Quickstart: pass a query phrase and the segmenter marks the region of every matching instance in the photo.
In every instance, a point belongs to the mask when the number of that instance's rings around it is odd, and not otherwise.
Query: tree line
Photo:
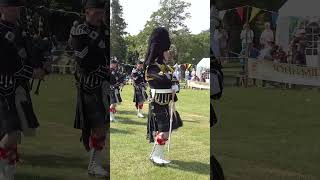
[[[115,57],[123,63],[133,64],[137,61],[145,58],[148,44],[148,39],[153,29],[160,26],[165,27],[169,32],[171,37],[172,45],[171,49],[174,53],[174,59],[176,63],[181,64],[188,63],[193,64],[197,64],[202,58],[209,57],[210,39],[210,33],[209,29],[197,34],[192,34],[189,29],[185,24],[185,21],[192,16],[187,10],[191,5],[191,4],[182,0],[161,0],[158,10],[152,13],[152,14],[142,30],[136,35],[132,35],[124,31],[126,30],[127,25],[123,17],[123,10],[119,0],[112,0],[111,5],[111,22],[110,26],[111,38],[110,42],[111,46],[111,57]]]

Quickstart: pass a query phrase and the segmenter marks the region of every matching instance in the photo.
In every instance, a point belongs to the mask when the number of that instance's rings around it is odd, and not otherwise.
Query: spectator
[[[260,52],[258,48],[256,48],[255,44],[252,44],[251,48],[250,46],[249,57],[251,58],[255,58],[255,59],[259,56]]]
[[[255,46],[255,44],[252,44],[252,46],[250,46],[250,51],[248,53],[249,58],[252,58],[257,59],[257,57],[258,57],[260,53],[258,49]],[[240,54],[241,55],[239,56],[243,58],[240,58],[240,63],[242,66],[243,72],[244,70],[245,63],[246,53],[246,49],[243,49]]]
[[[270,23],[266,22],[268,23],[265,23],[265,28],[260,37],[260,43],[262,46],[263,47],[267,46],[268,42],[272,41],[273,43],[274,39],[274,34],[271,28],[270,27]]]
[[[181,70],[180,65],[177,65],[175,69],[175,72],[174,73],[178,81],[181,81]]]
[[[189,76],[190,74],[189,70],[186,70],[185,73],[185,81],[189,80]]]
[[[73,34],[74,32],[78,26],[79,24],[79,22],[78,21],[74,21],[73,24],[73,25],[70,30],[68,43],[71,47],[72,32]]]
[[[272,55],[272,56],[274,60],[274,62],[283,63],[287,63],[287,56],[285,52],[283,50],[281,46],[276,46]]]
[[[192,77],[196,75],[196,71],[195,68],[193,68],[191,74]]]
[[[195,75],[193,75],[191,79],[191,81],[200,81],[199,77]]]
[[[305,30],[303,29],[299,29],[301,30],[298,30],[296,35],[290,45],[290,47],[292,50],[293,59],[293,63],[301,65],[306,65],[306,59],[305,50],[308,45],[305,35]]]
[[[242,44],[242,50],[246,49],[246,47],[251,45],[253,41],[254,35],[254,33],[250,28],[249,24],[245,24],[243,27],[243,30],[241,32],[240,37]]]
[[[272,54],[274,46],[274,42],[269,41],[265,47],[260,51],[260,56],[259,54],[258,59],[272,60],[273,59]]]
[[[228,42],[228,34],[224,29],[222,25],[221,25],[215,30],[214,35],[214,37],[216,41],[218,44],[220,55],[222,57],[227,57],[228,55],[228,48],[227,50]]]

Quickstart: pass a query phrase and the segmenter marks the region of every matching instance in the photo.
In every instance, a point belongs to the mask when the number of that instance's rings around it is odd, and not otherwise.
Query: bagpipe
[[[122,90],[124,86],[127,82],[129,80],[127,75],[123,73],[120,71],[113,71],[112,73],[111,80],[112,78],[111,82],[113,81],[115,83],[111,83],[110,88],[112,89],[110,90],[113,90],[118,89],[122,91]]]
[[[58,10],[47,8],[44,4],[40,2],[36,3],[29,2],[27,1],[25,5],[24,11],[20,12],[22,13],[20,21],[21,25],[25,31],[31,42],[32,48],[31,46],[32,52],[32,58],[36,58],[42,64],[42,68],[44,71],[44,75],[47,75],[51,73],[51,66],[53,63],[53,49],[56,49],[57,41],[55,36],[52,31],[52,24],[50,24],[51,18],[57,15],[62,15],[66,13],[71,13],[75,17],[80,19],[82,15],[80,13],[72,12],[67,12],[62,10]],[[41,82],[45,80],[41,77],[38,81],[34,94],[38,95],[40,90]],[[33,78],[30,84],[32,90],[34,84],[35,78]]]

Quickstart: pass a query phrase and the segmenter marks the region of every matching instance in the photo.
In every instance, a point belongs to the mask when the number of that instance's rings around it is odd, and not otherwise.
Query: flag
[[[250,19],[249,22],[251,22],[261,10],[261,9],[254,7],[253,6],[251,13]]]
[[[243,21],[244,9],[244,7],[239,7],[235,9],[238,11],[237,12],[240,17],[241,21]]]
[[[219,17],[222,21],[227,11],[225,10],[221,11],[219,11]]]
[[[185,64],[186,68],[186,70],[189,70],[192,65],[193,64]]]

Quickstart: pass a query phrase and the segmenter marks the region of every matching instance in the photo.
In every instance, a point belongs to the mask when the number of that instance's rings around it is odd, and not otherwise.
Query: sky
[[[123,17],[127,23],[127,27],[126,32],[132,35],[136,35],[141,31],[153,12],[159,9],[159,4],[160,0],[119,0],[121,5],[123,8]],[[186,10],[191,14],[191,18],[186,20],[185,23],[188,27],[192,34],[197,34],[204,30],[208,30],[210,27],[210,0],[183,0],[191,3],[191,6]]]

